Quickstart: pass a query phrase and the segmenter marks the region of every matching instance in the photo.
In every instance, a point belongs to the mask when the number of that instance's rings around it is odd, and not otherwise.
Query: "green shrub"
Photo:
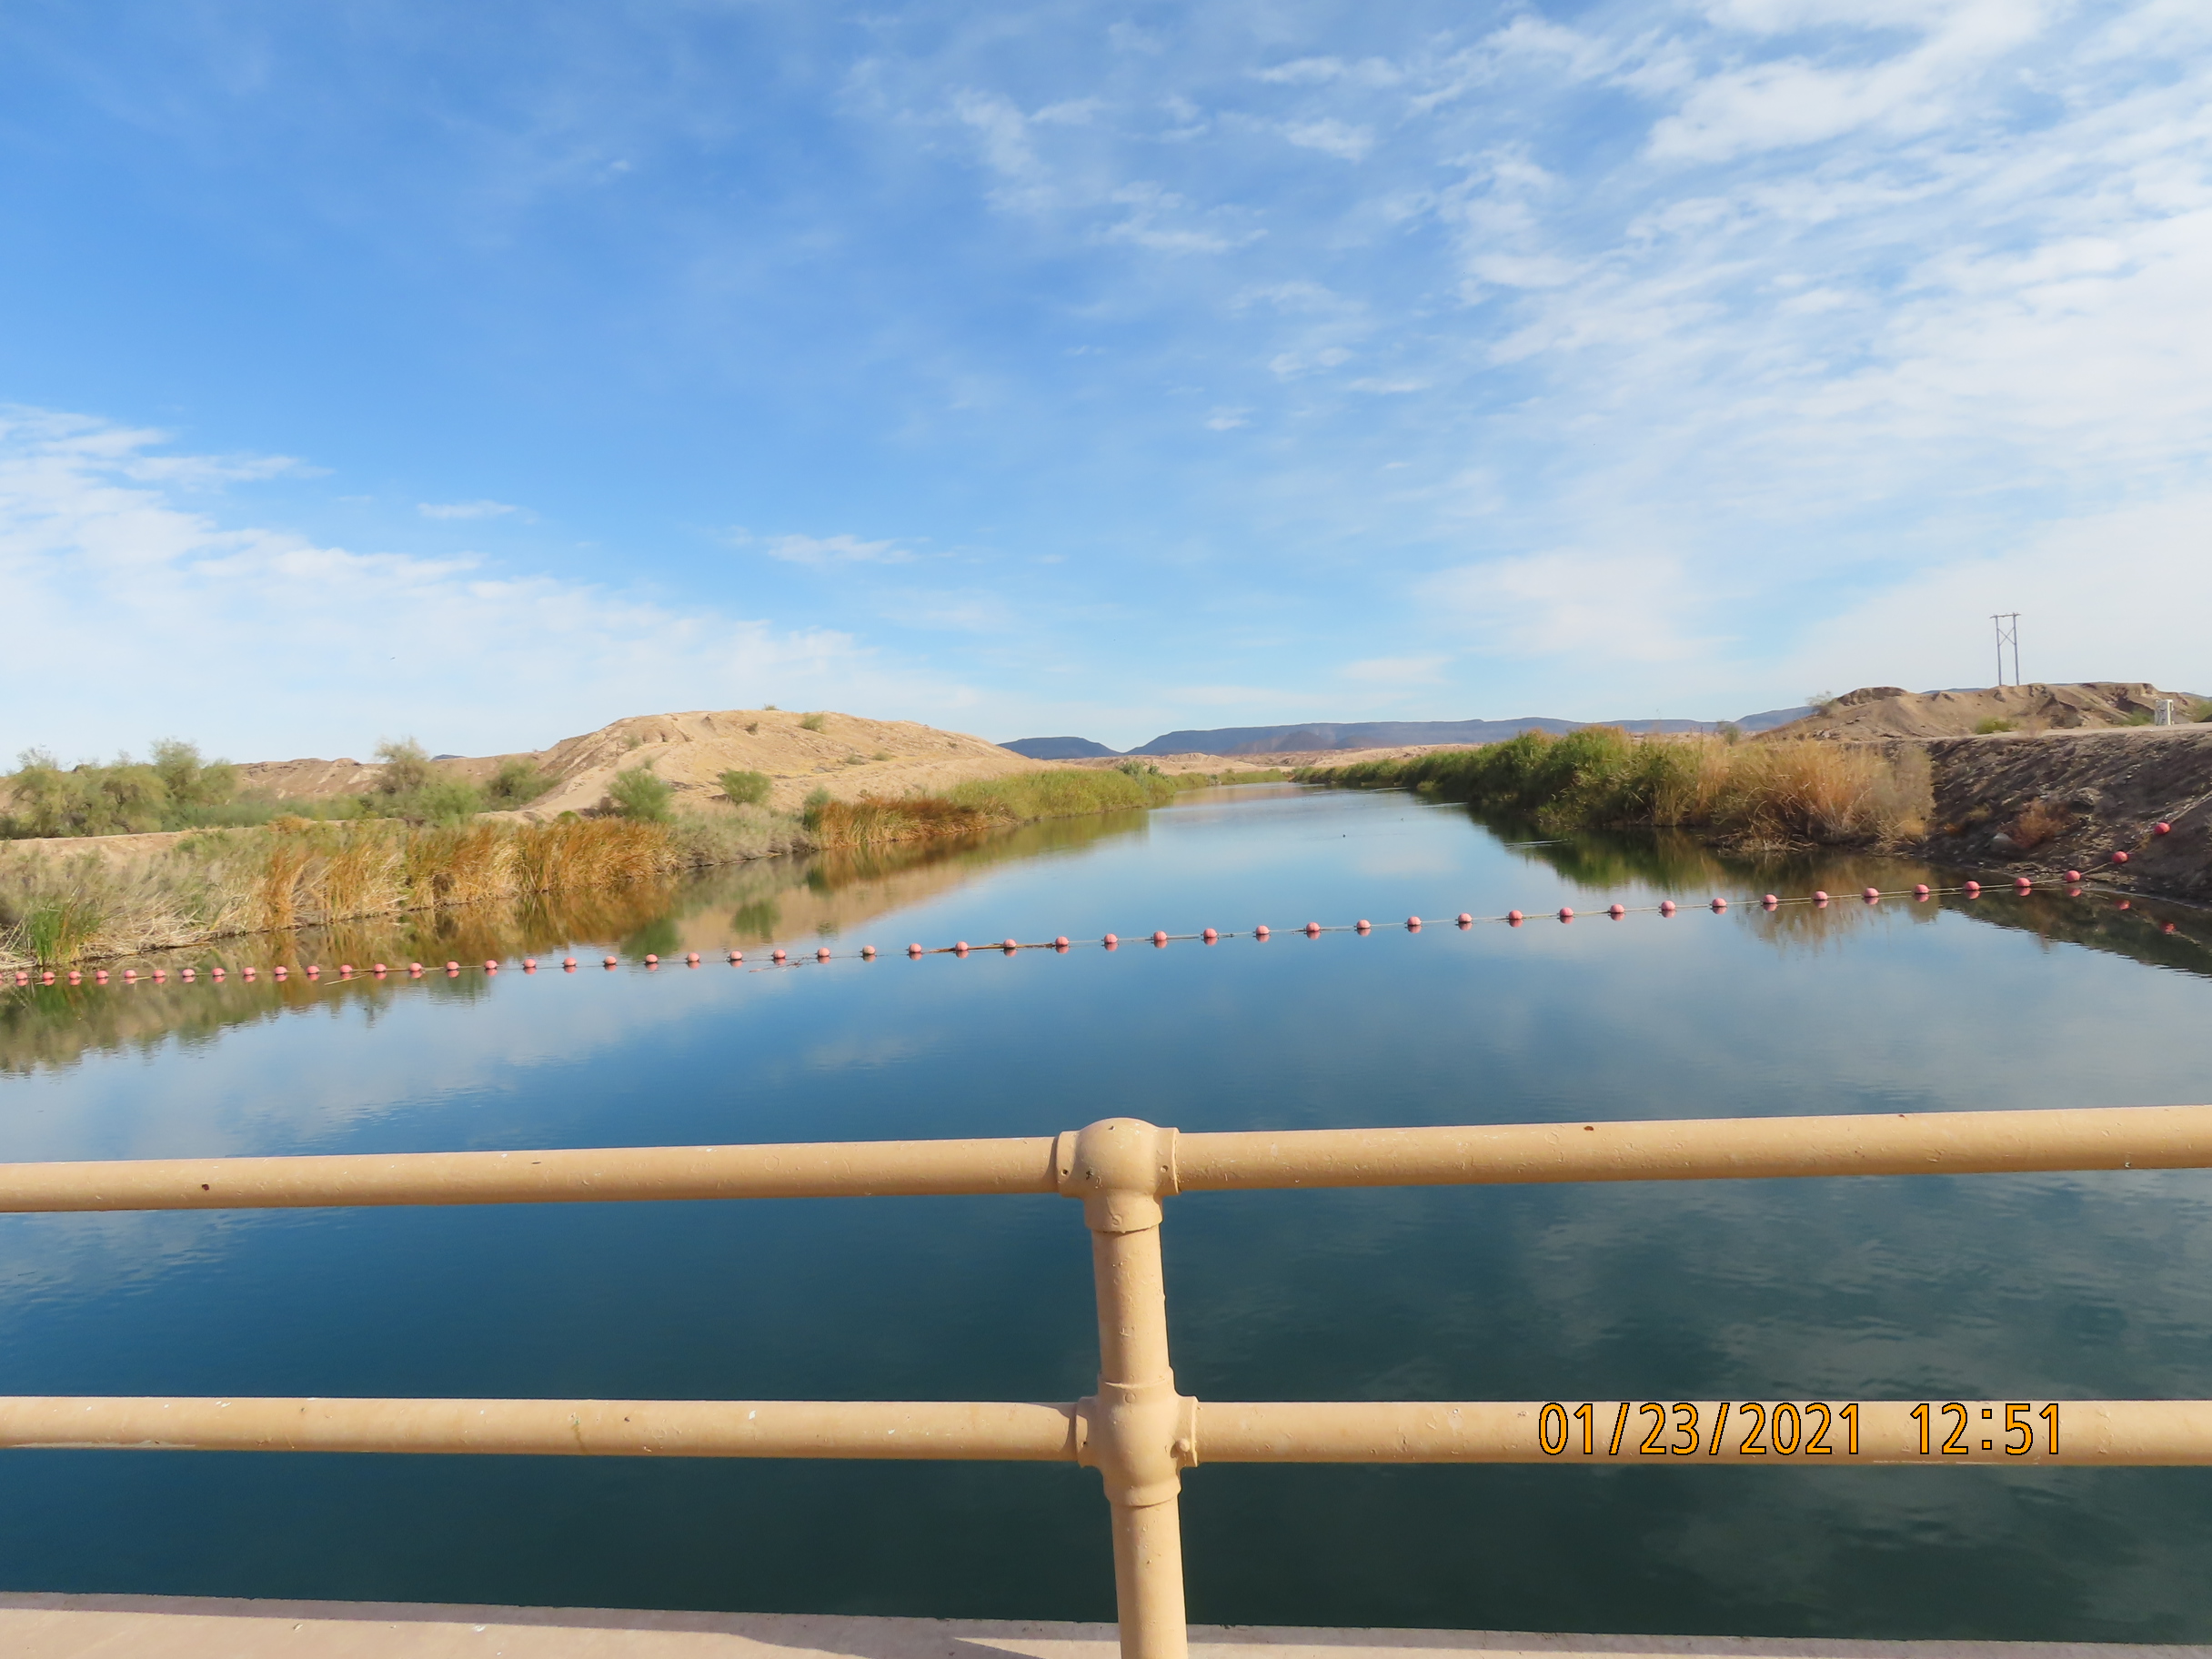
[[[1975,729],[1976,735],[1993,735],[2015,731],[2017,728],[2016,720],[1994,716],[1986,719],[1977,723]]]
[[[433,765],[425,749],[412,738],[381,741],[375,752],[384,767],[375,784],[375,792],[387,796],[408,796],[423,789],[432,777]]]
[[[719,780],[726,798],[734,805],[765,805],[769,799],[773,780],[767,773],[731,769],[719,774]]]
[[[2193,723],[2212,722],[2212,700],[2197,701],[2193,707],[2187,718]]]
[[[533,760],[521,757],[510,757],[500,763],[484,791],[488,803],[498,809],[514,809],[521,807],[550,791],[558,780],[539,769]]]
[[[608,787],[608,795],[619,817],[643,821],[668,822],[672,817],[673,789],[645,766],[618,771]]]
[[[2119,723],[2125,727],[2146,727],[2154,724],[2154,715],[2148,711],[2137,711],[2125,716]]]
[[[824,729],[826,717],[820,712],[812,712],[804,716],[799,722],[800,729],[819,733]]]

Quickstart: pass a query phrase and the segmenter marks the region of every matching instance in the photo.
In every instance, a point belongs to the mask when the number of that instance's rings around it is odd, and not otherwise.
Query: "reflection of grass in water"
[[[679,879],[642,881],[614,890],[565,891],[192,947],[137,960],[140,969],[226,966],[235,976],[220,989],[205,979],[196,986],[24,987],[0,989],[0,1075],[68,1065],[88,1051],[155,1051],[173,1035],[187,1042],[210,1041],[227,1027],[261,1021],[287,1008],[332,1005],[333,999],[375,1010],[399,995],[410,960],[429,966],[428,993],[447,1000],[483,997],[492,989],[479,970],[447,981],[442,964],[551,954],[566,945],[610,940],[672,940],[691,917],[727,915],[733,930],[756,921],[759,937],[773,937],[782,920],[779,898],[803,890],[826,898],[852,888],[885,883],[884,904],[898,901],[897,878],[941,870],[945,885],[956,885],[967,871],[1014,859],[1065,853],[1145,829],[1147,814],[1136,811],[1081,819],[1051,820],[957,845],[895,845],[804,859],[761,860]],[[265,969],[282,962],[297,971],[287,984],[263,978],[249,986],[234,974],[247,962]],[[379,960],[396,970],[384,983],[367,975],[339,982],[335,971],[342,961],[363,970]],[[320,986],[296,973],[310,962],[325,968]],[[635,950],[669,954],[644,941]]]
[[[657,955],[667,956],[675,954],[680,936],[674,918],[664,915],[654,919],[622,940],[620,950],[629,956]]]
[[[780,905],[772,898],[739,904],[731,913],[729,926],[733,939],[743,940],[772,939],[775,935],[780,920]]]

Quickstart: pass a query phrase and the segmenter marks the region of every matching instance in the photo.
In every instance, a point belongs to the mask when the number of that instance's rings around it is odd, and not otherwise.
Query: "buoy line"
[[[1585,913],[1565,905],[1550,911],[1478,916],[1465,910],[1434,924],[1466,931],[1479,925],[1523,926],[1541,920],[1567,924],[1590,916],[1619,920],[1643,913],[1672,918],[1688,908],[1721,916],[1735,906],[1769,914],[1793,905],[1820,909],[1836,902],[1836,897],[1819,890],[1802,895],[1763,894],[1748,900],[1718,896],[1686,906],[1672,899],[1634,907],[1616,902]],[[539,958],[526,956],[503,964],[498,958],[477,963],[340,965],[333,974],[314,964],[295,971],[283,963],[261,970],[248,964],[235,970],[241,983],[340,982],[444,977],[451,980],[468,971],[495,977],[507,966],[529,975],[540,970]],[[165,985],[173,980],[168,969],[157,967],[143,973],[136,970],[16,970],[0,972],[0,983],[18,988]],[[2025,876],[1986,884],[1970,880],[1954,886],[1915,885],[1908,889],[1865,888],[1849,896],[1870,907],[1891,898],[1920,902],[1952,894],[1976,900],[1986,896],[2029,897],[2039,890],[2032,879]],[[900,953],[913,960],[927,957],[1048,950],[1063,955],[1077,946],[1065,935],[1043,941],[1002,940],[930,947],[913,941]],[[1103,934],[1095,944],[1111,952],[1128,943],[1163,948],[1177,941],[1213,944],[1232,939],[1271,940],[1276,930],[1261,924],[1245,934],[1209,928],[1191,933]],[[757,972],[829,963],[840,956],[826,944],[809,950],[771,946],[764,957],[749,961],[742,948],[721,952],[729,965]],[[1329,933],[1371,934],[1377,925],[1363,918],[1349,925],[1309,921],[1288,931],[1309,940]],[[172,976],[177,984],[226,984],[230,974],[219,964],[205,971],[186,966]],[[2062,885],[2066,896],[2079,899],[2090,890],[2079,870],[2067,870]],[[881,954],[872,943],[842,954],[872,962]],[[1416,934],[1431,924],[1416,914],[1395,925]],[[565,955],[556,964],[565,974],[580,971],[579,959]],[[664,965],[658,953],[632,960],[650,972]],[[608,952],[598,961],[604,971],[618,970],[624,959]],[[703,954],[694,951],[669,962],[700,968]],[[2164,934],[2177,934],[2177,924],[2168,920],[2159,924]],[[2131,910],[2134,896],[2121,896],[2116,908]]]

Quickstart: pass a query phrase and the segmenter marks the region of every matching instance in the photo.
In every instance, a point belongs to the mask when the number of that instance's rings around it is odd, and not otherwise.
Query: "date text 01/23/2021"
[[[1882,1403],[1799,1401],[1693,1402],[1545,1402],[1536,1418],[1537,1446],[1547,1458],[1718,1458],[1724,1459],[1863,1457],[1872,1454],[1990,1459],[2056,1458],[2061,1446],[2059,1403]]]

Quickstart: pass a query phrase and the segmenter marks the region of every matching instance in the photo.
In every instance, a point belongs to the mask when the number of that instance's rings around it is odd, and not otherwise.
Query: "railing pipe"
[[[1664,1121],[1595,1121],[1468,1127],[1182,1133],[1174,1141],[1174,1191],[1268,1189],[2005,1172],[2212,1167],[2212,1106],[2179,1106]]]
[[[1053,1137],[996,1139],[64,1162],[0,1165],[0,1212],[468,1204],[901,1195],[981,1195],[1057,1191]]]
[[[1200,1403],[1196,1408],[1195,1460],[1201,1463],[1512,1463],[1844,1468],[1865,1465],[2212,1465],[2212,1401],[1850,1401],[1714,1402]],[[1778,1444],[1778,1407],[1789,1413]]]
[[[998,1403],[627,1401],[497,1399],[0,1397],[0,1447],[126,1447],[186,1450],[929,1460],[1075,1461],[1079,1429],[1073,1405]]]

